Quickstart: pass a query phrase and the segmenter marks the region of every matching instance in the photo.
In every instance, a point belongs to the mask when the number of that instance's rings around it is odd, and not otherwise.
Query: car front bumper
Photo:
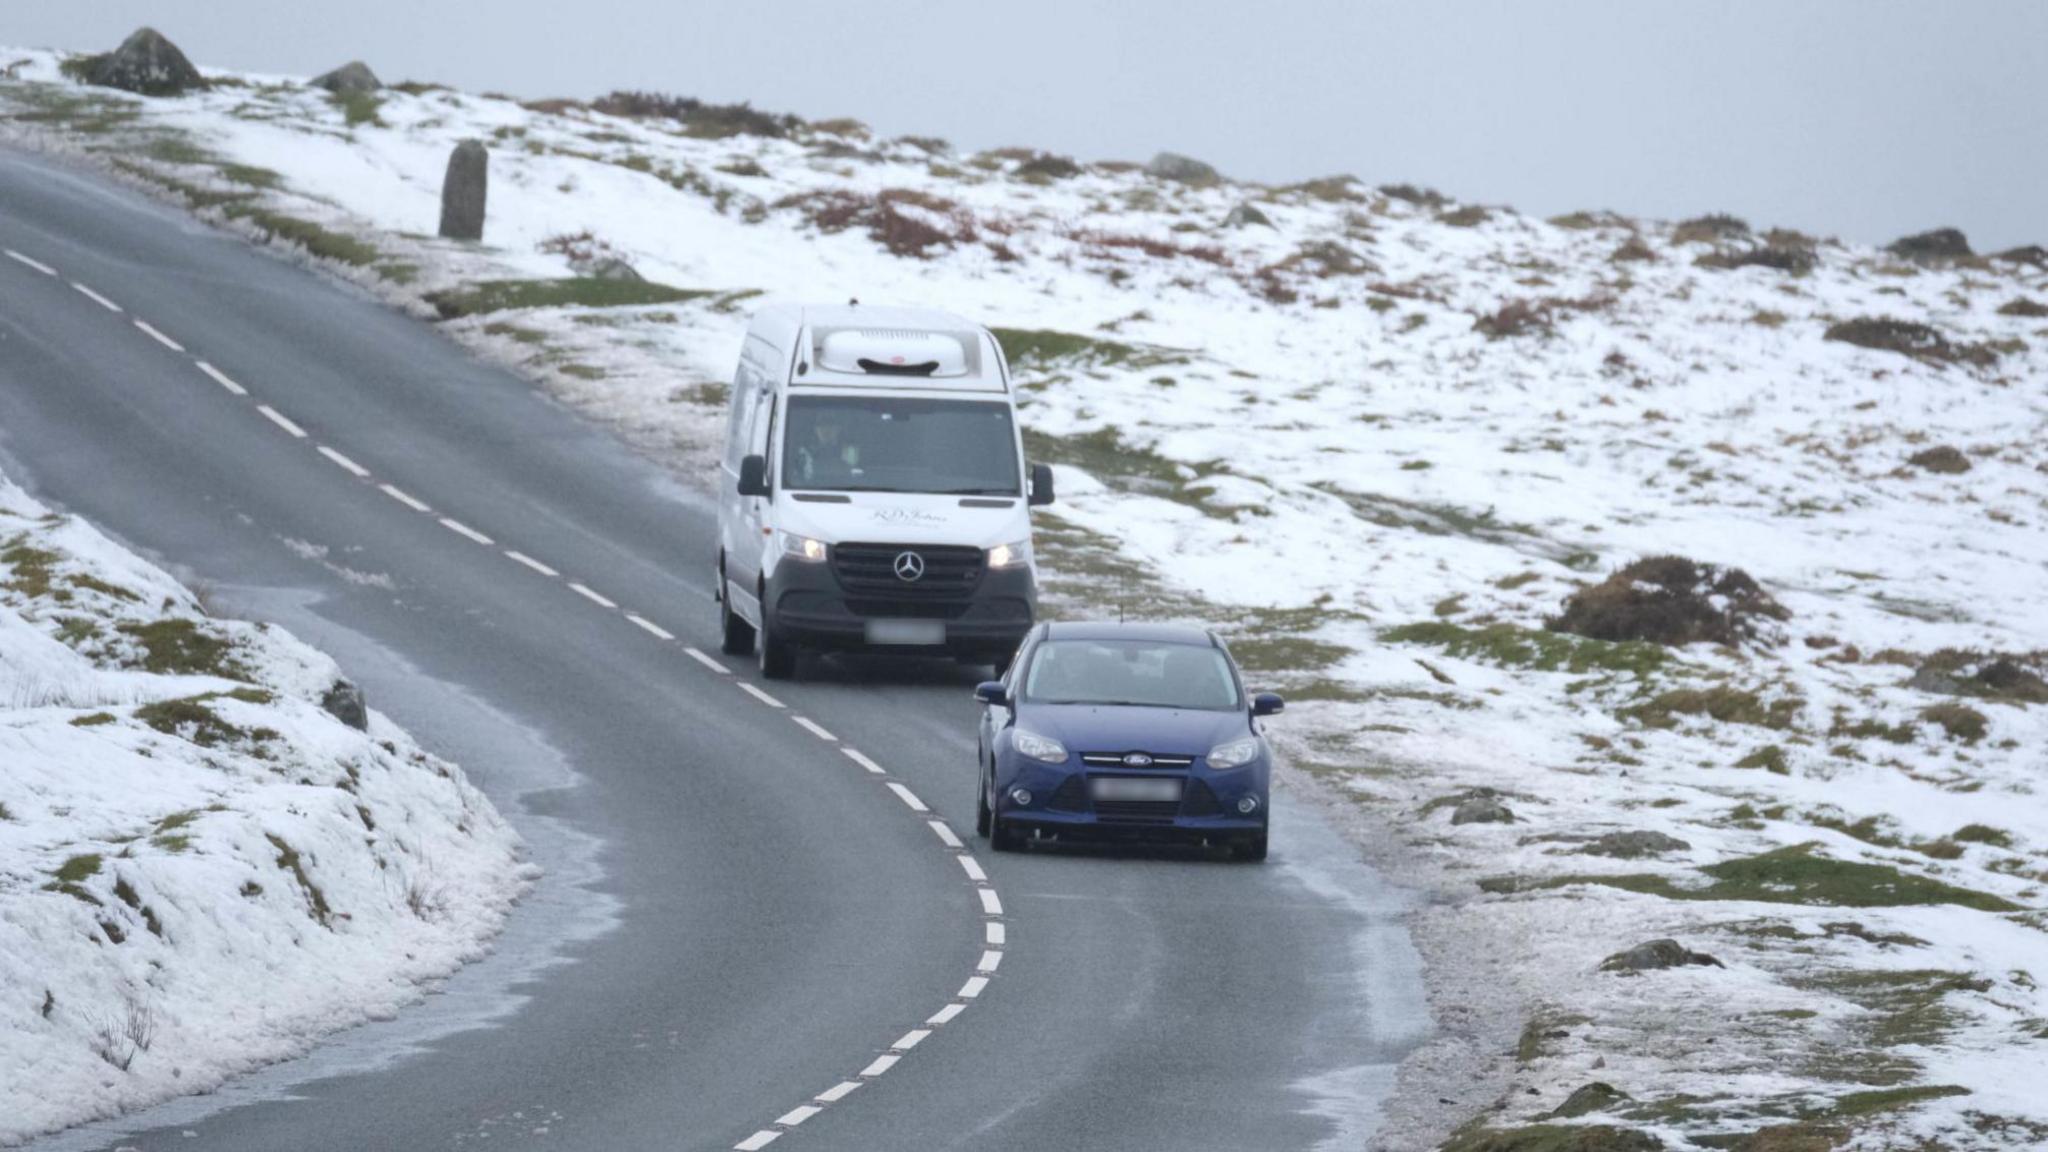
[[[1092,772],[1074,764],[1050,765],[1012,754],[1008,772],[999,772],[995,809],[1009,828],[1067,839],[1153,841],[1236,841],[1265,833],[1270,811],[1269,766],[1264,761],[1226,772]],[[1169,777],[1184,780],[1181,800],[1156,804],[1099,803],[1090,797],[1089,778],[1096,775]],[[1019,804],[1013,795],[1019,787],[1033,794],[1030,804]],[[1256,804],[1250,813],[1238,811],[1239,800],[1250,797]]]

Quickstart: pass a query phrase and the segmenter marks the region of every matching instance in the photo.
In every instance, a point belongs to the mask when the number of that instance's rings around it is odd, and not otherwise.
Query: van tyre
[[[796,665],[796,650],[787,640],[777,635],[770,627],[759,628],[757,645],[760,673],[765,680],[787,680],[794,676]]]
[[[727,655],[740,656],[750,655],[754,650],[756,635],[754,627],[732,610],[729,596],[720,594],[722,628],[721,651]]]

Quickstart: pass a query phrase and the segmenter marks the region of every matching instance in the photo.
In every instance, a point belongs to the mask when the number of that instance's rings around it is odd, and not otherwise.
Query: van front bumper
[[[934,597],[910,595],[888,597],[851,593],[842,586],[829,563],[783,562],[768,579],[764,607],[769,627],[776,635],[800,647],[812,649],[921,652],[994,660],[1012,655],[1036,620],[1036,586],[1030,567],[984,570],[973,592],[964,596]],[[877,620],[923,620],[940,622],[944,628],[943,644],[909,646],[874,645],[868,641],[868,623]]]

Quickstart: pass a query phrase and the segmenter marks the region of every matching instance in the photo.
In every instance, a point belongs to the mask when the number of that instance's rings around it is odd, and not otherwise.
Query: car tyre
[[[992,813],[989,803],[988,777],[978,776],[976,827],[977,835],[986,838],[991,835],[992,825]]]
[[[1234,860],[1245,862],[1264,862],[1268,855],[1268,836],[1266,831],[1262,830],[1255,834],[1238,841],[1231,846],[1231,855]]]

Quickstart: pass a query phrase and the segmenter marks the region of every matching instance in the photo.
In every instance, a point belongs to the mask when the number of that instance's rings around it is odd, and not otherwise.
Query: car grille
[[[842,586],[851,594],[885,597],[891,600],[961,598],[973,594],[982,576],[986,557],[983,549],[965,546],[850,543],[832,547],[832,566]],[[896,573],[897,558],[906,553],[916,554],[926,566],[923,575],[915,581],[902,580]]]
[[[1223,814],[1223,808],[1212,790],[1202,780],[1189,780],[1183,796],[1181,814],[1188,817],[1209,817]]]
[[[1179,801],[1095,801],[1094,808],[1098,819],[1109,822],[1141,824],[1171,824],[1178,814],[1181,806]]]
[[[1097,767],[1185,769],[1192,765],[1194,758],[1190,756],[1156,755],[1139,752],[1135,754],[1150,756],[1150,763],[1146,765],[1133,765],[1125,763],[1125,756],[1133,753],[1086,752],[1081,754],[1084,764]]]

